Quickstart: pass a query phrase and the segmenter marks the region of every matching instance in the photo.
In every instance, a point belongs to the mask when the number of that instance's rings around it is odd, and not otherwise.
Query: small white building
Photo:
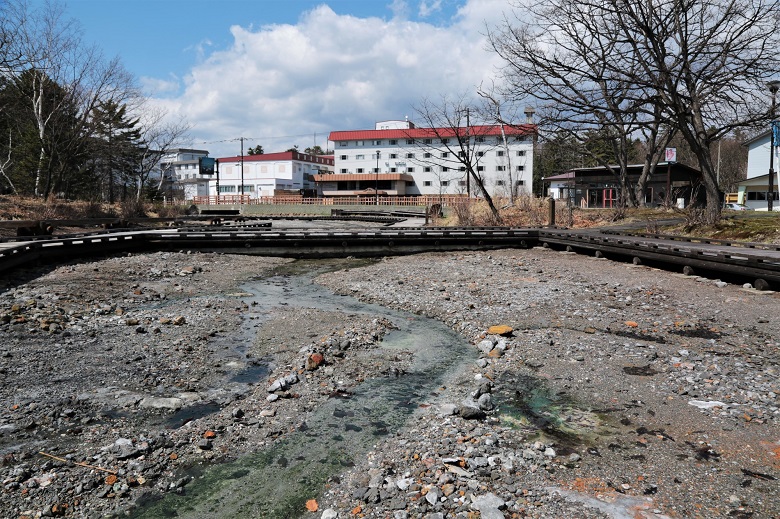
[[[209,191],[209,183],[212,179],[211,176],[199,175],[199,159],[208,156],[208,151],[203,150],[177,148],[171,150],[163,156],[159,163],[164,183],[181,188],[185,199],[190,200],[195,196],[207,196]]]
[[[767,200],[769,177],[771,138],[771,132],[767,131],[758,135],[747,141],[743,145],[748,147],[747,179],[738,184],[738,202],[756,210],[767,210],[768,201]],[[772,166],[776,173],[772,180],[773,186],[773,210],[780,210],[780,202],[778,198],[778,188],[780,184],[780,145],[775,143],[775,153]]]
[[[375,191],[392,196],[453,195],[480,194],[471,179],[467,178],[463,157],[472,156],[472,165],[483,179],[485,187],[491,196],[508,196],[513,189],[516,194],[530,194],[532,187],[533,161],[533,145],[536,128],[532,123],[518,126],[500,125],[480,125],[458,128],[418,128],[410,121],[378,121],[373,130],[332,131],[329,137],[334,149],[334,170],[332,174],[318,175],[316,179],[324,196],[357,196]]]
[[[217,158],[217,174],[219,186],[217,191],[217,178],[210,178],[209,195],[238,195],[242,192],[252,198],[278,196],[279,191],[294,192],[308,196],[316,196],[316,187],[313,175],[333,173],[333,157],[328,155],[315,155],[291,151],[277,153]]]

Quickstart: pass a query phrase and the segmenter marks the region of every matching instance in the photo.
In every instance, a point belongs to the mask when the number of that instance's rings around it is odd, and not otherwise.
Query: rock
[[[485,340],[480,341],[477,346],[480,351],[485,354],[489,354],[493,349],[495,345],[493,341],[489,339],[485,339]]]
[[[499,510],[506,507],[504,501],[493,493],[489,493],[485,495],[474,497],[470,507],[479,511],[481,519],[504,519],[504,514]]]
[[[172,324],[179,326],[186,324],[186,318],[183,316],[177,316],[177,317],[173,319]]]
[[[437,487],[433,487],[426,493],[425,498],[429,504],[434,505],[438,503],[440,498],[440,491]]]
[[[329,509],[324,510],[320,518],[321,519],[336,519],[338,516],[338,512],[334,510],[329,508]]]
[[[486,415],[484,411],[475,407],[467,406],[461,406],[458,410],[458,414],[464,419],[469,420],[473,420],[484,419]]]
[[[305,362],[305,369],[308,371],[313,371],[317,369],[321,365],[324,363],[324,356],[320,353],[313,353],[308,355]]]
[[[484,411],[488,411],[493,409],[494,405],[493,406],[492,398],[490,393],[485,393],[487,394],[482,394],[479,398],[477,402],[480,409]]]
[[[493,335],[508,336],[512,334],[513,330],[512,326],[504,325],[497,325],[489,327],[487,333]]]
[[[177,410],[183,406],[183,402],[181,398],[171,397],[172,398],[154,397],[146,397],[141,400],[139,404],[140,407]]]
[[[212,441],[209,439],[203,438],[198,441],[197,447],[202,450],[211,450],[213,446]]]
[[[449,403],[451,404],[442,404],[439,408],[440,414],[444,416],[448,416],[453,415],[458,411],[458,405],[454,404]]]

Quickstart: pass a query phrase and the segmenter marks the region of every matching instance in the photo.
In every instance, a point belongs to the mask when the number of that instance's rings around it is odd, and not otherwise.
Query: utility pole
[[[243,204],[244,186],[244,138],[240,137],[241,146],[240,165],[241,176],[240,197],[239,199],[241,204]]]

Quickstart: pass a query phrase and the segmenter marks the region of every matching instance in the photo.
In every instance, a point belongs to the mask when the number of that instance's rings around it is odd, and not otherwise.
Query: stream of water
[[[341,473],[359,462],[380,438],[398,430],[411,418],[414,411],[452,373],[476,356],[465,340],[441,323],[420,316],[362,303],[352,297],[338,296],[311,281],[317,272],[329,266],[306,261],[304,272],[255,281],[243,288],[253,296],[245,298],[255,315],[260,316],[281,305],[365,314],[389,318],[397,328],[385,336],[380,344],[382,348],[409,350],[414,353],[412,367],[404,374],[368,380],[353,388],[353,395],[345,399],[334,398],[326,401],[306,419],[306,425],[268,448],[228,463],[213,465],[200,472],[186,488],[185,495],[168,494],[162,499],[143,507],[135,516],[142,518],[179,517],[184,518],[293,518],[305,514],[305,501],[321,494],[328,479]]]

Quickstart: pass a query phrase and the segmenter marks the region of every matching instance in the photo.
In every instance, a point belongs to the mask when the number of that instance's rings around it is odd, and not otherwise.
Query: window
[[[441,166],[440,169],[441,172],[448,172],[449,170],[449,168],[445,166]]]
[[[468,183],[464,180],[460,180],[459,183],[460,186],[466,186],[467,184]]]
[[[466,171],[466,167],[464,166],[460,166],[459,169],[459,171],[464,172]]]
[[[478,166],[477,169],[478,172],[483,172],[485,169],[485,167],[483,166]]]
[[[355,156],[356,161],[357,160],[363,160],[365,159],[365,155],[361,154],[359,154]]]
[[[220,185],[219,188],[219,192],[222,193],[235,193],[237,190],[235,185]]]
[[[380,169],[378,168],[372,168],[372,172],[376,174],[380,173]]]
[[[442,152],[441,155],[442,158],[445,158],[449,157],[449,152]]]
[[[496,171],[500,171],[498,172],[504,171],[506,170],[506,166],[502,165],[497,165],[496,167]]]
[[[465,151],[461,151],[458,153],[459,157],[464,158],[465,158],[466,154]]]
[[[433,169],[429,166],[425,166],[423,169],[424,172],[431,172],[432,170]]]
[[[424,153],[423,157],[426,158],[431,158],[432,154],[427,152],[425,153]]]
[[[484,155],[484,151],[479,151],[478,153],[477,151],[477,156],[479,157],[483,157]]]
[[[389,142],[390,145],[397,145],[398,143],[398,141],[394,139],[391,139]]]
[[[406,156],[407,159],[413,159],[415,157],[414,153],[407,153]]]
[[[517,156],[525,156],[526,153],[525,150],[520,150],[516,152]]]
[[[348,173],[348,170],[345,168],[341,168],[340,171],[340,173],[344,174]]]
[[[376,146],[380,146],[382,145],[382,141],[380,140],[373,140],[372,143],[372,145]]]
[[[441,181],[441,186],[446,187],[449,185],[449,181],[445,180],[443,181]]]
[[[423,142],[425,144],[432,144],[432,139],[424,139]]]
[[[397,159],[398,157],[399,156],[395,153],[391,153],[389,157],[391,158],[389,159]]]
[[[497,186],[502,186],[504,185],[504,181],[502,180],[497,180],[496,183]]]
[[[449,139],[447,138],[442,138],[441,141],[442,144],[447,144],[449,143]]]
[[[524,166],[522,165],[518,165],[516,168],[517,171],[524,171]]]
[[[356,171],[356,173],[360,174],[364,173],[364,168],[357,168]]]
[[[479,143],[483,143],[485,141],[484,137],[480,136],[475,138],[475,141]]]
[[[497,156],[501,157],[504,156],[504,151],[502,150],[497,150]]]
[[[397,172],[397,168],[393,167],[391,167],[390,170],[391,173],[395,173]]]
[[[431,187],[432,185],[432,181],[424,181],[423,184],[426,187]]]
[[[525,184],[524,181],[525,180],[517,180],[516,183],[517,186],[523,186]]]
[[[409,173],[413,173],[415,170],[415,168],[413,167],[408,167],[406,171]]]
[[[348,155],[340,155],[340,160],[348,160]]]
[[[411,145],[414,144],[414,140],[412,139],[407,139],[406,142],[407,145]]]

